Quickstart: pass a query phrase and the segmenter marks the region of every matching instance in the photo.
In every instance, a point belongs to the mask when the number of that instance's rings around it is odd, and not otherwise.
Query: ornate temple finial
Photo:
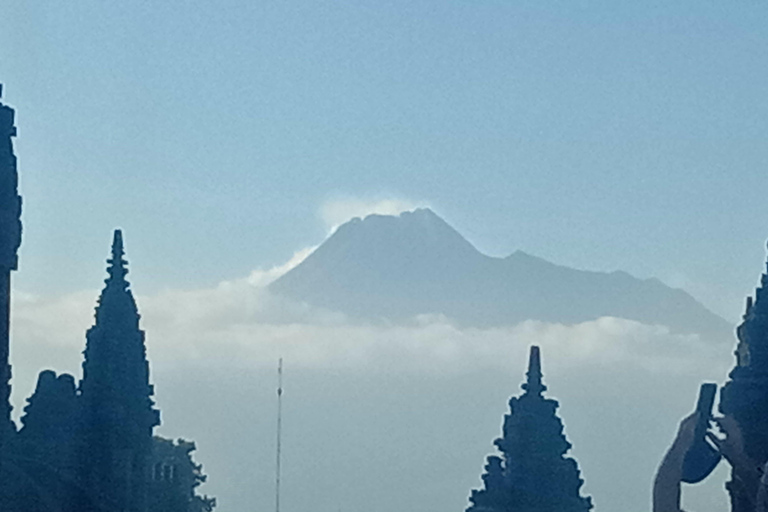
[[[527,392],[537,395],[541,395],[547,388],[542,382],[542,377],[540,355],[540,348],[537,346],[531,346],[529,358],[529,365],[527,375],[527,381],[520,387]]]
[[[125,346],[132,345],[139,348],[141,358],[145,358],[144,335],[139,326],[140,317],[134,296],[130,288],[130,283],[124,278],[128,272],[127,266],[128,262],[124,258],[124,248],[121,230],[117,229],[114,232],[110,258],[108,260],[106,284],[99,297],[95,311],[95,324],[87,332],[86,361],[84,365],[89,361],[88,354],[93,343],[110,343],[119,338],[124,341]],[[100,358],[106,353],[98,352]],[[123,357],[112,354],[116,358]],[[84,371],[83,381],[86,380]]]
[[[125,279],[128,271],[126,266],[128,262],[123,257],[125,253],[123,244],[122,231],[118,228],[114,232],[112,247],[112,253],[111,257],[107,262],[109,265],[107,270],[109,275],[105,282],[108,284],[124,284],[127,289],[128,283]]]
[[[138,323],[139,317],[135,301],[130,289],[130,283],[124,278],[128,273],[127,262],[124,258],[124,249],[122,231],[117,228],[114,232],[110,258],[107,261],[108,265],[107,270],[108,276],[104,281],[106,285],[100,296],[96,310],[96,317],[97,323],[108,322],[125,322],[130,321],[133,326],[138,329]]]

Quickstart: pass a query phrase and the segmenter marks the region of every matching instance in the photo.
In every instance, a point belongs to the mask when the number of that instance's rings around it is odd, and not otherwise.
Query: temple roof
[[[139,315],[135,300],[130,289],[130,283],[125,279],[128,273],[127,262],[123,257],[125,253],[123,242],[122,231],[118,229],[114,232],[110,259],[106,260],[108,264],[107,270],[108,276],[105,280],[105,286],[100,296],[98,305],[96,309],[96,324],[102,326],[112,324],[118,324],[122,326],[129,324],[133,327],[138,328]]]

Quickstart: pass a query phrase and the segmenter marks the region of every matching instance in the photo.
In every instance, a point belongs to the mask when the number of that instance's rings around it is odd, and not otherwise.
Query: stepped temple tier
[[[720,410],[723,414],[733,415],[739,423],[743,432],[746,451],[750,458],[761,465],[768,463],[768,268],[761,278],[761,285],[756,291],[755,298],[748,297],[743,322],[737,329],[738,343],[736,351],[736,366],[729,375],[730,379],[723,388],[721,393]],[[732,480],[727,485],[731,498],[733,512],[744,512],[753,510],[751,503],[752,497],[742,495],[742,489]]]
[[[482,489],[471,491],[469,512],[588,512],[592,507],[591,498],[581,496],[580,491],[583,484],[576,460],[565,455],[571,447],[563,433],[563,424],[556,414],[558,402],[543,396],[546,389],[542,382],[541,364],[539,347],[532,346],[526,382],[521,386],[524,392],[520,397],[512,397],[509,402],[511,412],[504,417],[503,436],[494,442],[502,456],[489,455],[482,478],[484,485]]]

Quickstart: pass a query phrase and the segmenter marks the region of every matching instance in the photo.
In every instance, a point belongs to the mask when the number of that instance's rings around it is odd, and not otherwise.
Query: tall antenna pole
[[[283,359],[280,357],[278,367],[278,387],[277,391],[278,403],[277,426],[276,455],[276,465],[275,508],[275,512],[280,512],[280,495],[281,473],[281,452],[282,430],[282,404],[283,382]]]

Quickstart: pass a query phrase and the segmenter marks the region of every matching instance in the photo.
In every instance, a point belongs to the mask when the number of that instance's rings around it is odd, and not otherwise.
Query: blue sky
[[[764,50],[768,41],[768,6],[761,2],[661,2],[553,1],[549,2],[293,1],[41,2],[6,2],[0,22],[0,80],[5,83],[5,101],[18,109],[18,141],[26,230],[18,286],[33,292],[65,292],[99,285],[112,227],[124,227],[136,285],[145,290],[208,285],[286,261],[295,250],[320,242],[327,232],[318,213],[326,202],[346,198],[369,200],[390,198],[430,205],[485,252],[501,256],[519,248],[566,265],[602,270],[622,269],[682,286],[722,314],[735,317],[761,269],[768,232],[766,190],[768,75]]]

